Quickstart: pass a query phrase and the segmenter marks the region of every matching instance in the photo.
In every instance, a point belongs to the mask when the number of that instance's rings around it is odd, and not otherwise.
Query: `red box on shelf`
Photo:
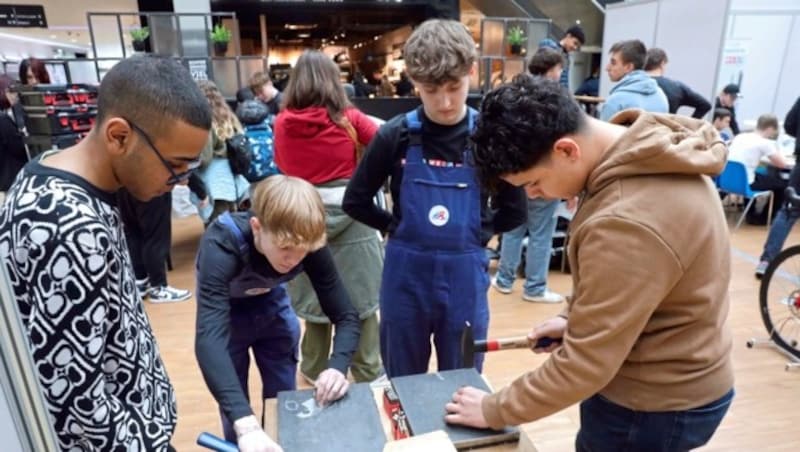
[[[97,112],[96,107],[87,105],[76,105],[72,106],[25,107],[27,129],[30,134],[49,135],[54,135],[89,131],[93,126]]]

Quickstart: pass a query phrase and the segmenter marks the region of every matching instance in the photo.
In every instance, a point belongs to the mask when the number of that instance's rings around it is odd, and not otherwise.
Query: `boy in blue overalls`
[[[489,318],[487,292],[489,283],[485,244],[494,233],[507,231],[523,223],[527,217],[524,192],[507,184],[500,186],[489,207],[488,194],[478,183],[468,147],[468,139],[477,118],[476,112],[465,105],[471,77],[475,70],[475,44],[467,29],[460,22],[434,19],[424,22],[413,32],[404,49],[407,72],[420,93],[423,106],[389,121],[381,127],[369,146],[345,193],[343,208],[353,218],[388,234],[380,300],[381,317],[380,336],[382,358],[389,378],[427,372],[431,351],[431,336],[436,347],[438,370],[461,368],[460,338],[466,321],[472,323],[475,339],[485,339]],[[393,204],[391,213],[374,205],[372,199],[389,177]],[[482,368],[482,356],[476,356],[475,363],[478,370]]]
[[[276,175],[259,183],[252,192],[252,211],[222,215],[210,225],[202,238],[197,260],[197,327],[195,351],[205,381],[220,406],[224,433],[227,440],[237,442],[240,450],[281,451],[280,447],[264,433],[249,404],[247,380],[251,349],[262,380],[262,398],[275,397],[278,391],[295,389],[300,326],[285,289],[285,283],[305,270],[314,288],[322,309],[336,327],[333,350],[327,366],[315,382],[317,403],[324,404],[339,399],[347,392],[348,384],[345,376],[359,339],[359,317],[336,271],[331,253],[325,245],[326,236],[325,209],[319,194],[312,185],[298,178]]]

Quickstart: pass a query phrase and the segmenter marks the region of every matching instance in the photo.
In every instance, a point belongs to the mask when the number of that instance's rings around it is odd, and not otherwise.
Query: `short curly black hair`
[[[529,169],[548,157],[555,142],[564,136],[578,132],[586,122],[584,113],[567,90],[556,81],[521,73],[509,84],[503,85],[489,92],[483,100],[479,119],[472,137],[474,158],[481,182],[486,188],[495,189],[501,176],[519,173]]]

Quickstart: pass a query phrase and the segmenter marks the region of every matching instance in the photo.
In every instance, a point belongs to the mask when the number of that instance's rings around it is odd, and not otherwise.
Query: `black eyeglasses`
[[[170,178],[167,180],[166,184],[171,186],[186,182],[191,176],[193,170],[199,167],[200,163],[199,159],[188,162],[188,170],[179,174],[174,171],[172,164],[168,162],[158,150],[148,135],[143,130],[130,120],[126,118],[122,118],[128,122],[132,129],[141,135],[149,146],[153,151],[170,174]]]

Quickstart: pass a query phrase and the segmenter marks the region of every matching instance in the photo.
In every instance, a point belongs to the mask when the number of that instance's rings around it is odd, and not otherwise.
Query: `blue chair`
[[[735,230],[739,228],[747,213],[757,198],[768,195],[769,199],[767,226],[769,228],[771,222],[773,207],[773,192],[768,190],[762,191],[755,191],[751,189],[748,180],[746,168],[743,163],[729,160],[723,172],[718,178],[718,183],[719,191],[730,194],[739,195],[749,200],[743,212],[736,225]]]

